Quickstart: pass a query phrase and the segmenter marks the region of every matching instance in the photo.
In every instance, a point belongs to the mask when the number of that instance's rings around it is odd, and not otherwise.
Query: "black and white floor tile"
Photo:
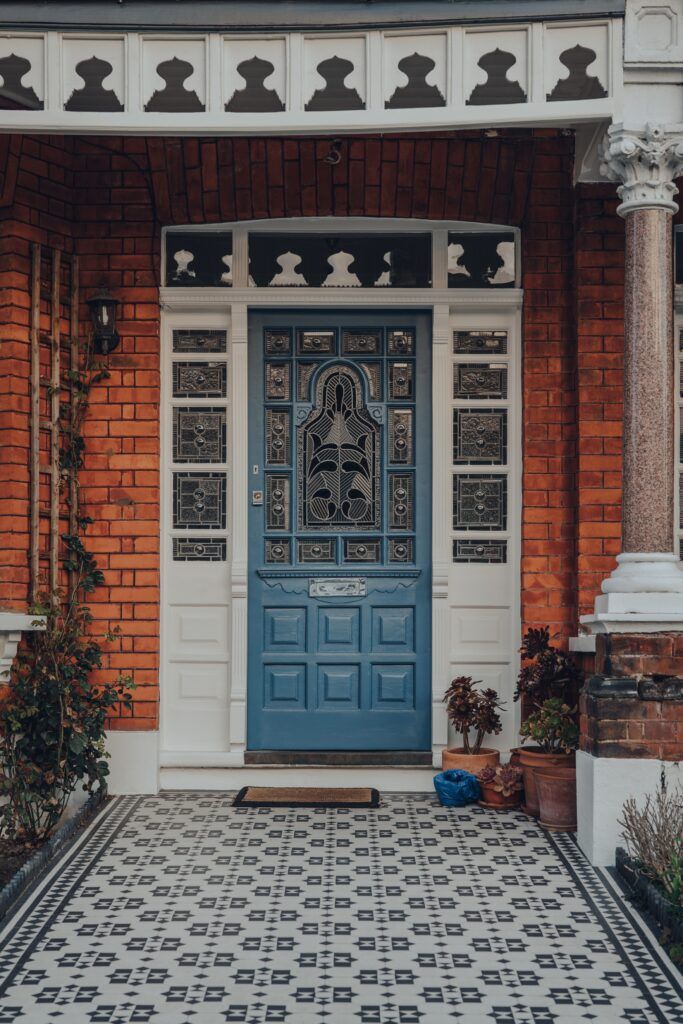
[[[622,906],[604,877],[585,862],[570,837],[551,837],[521,813],[441,808],[430,795],[386,795],[379,810],[234,809],[227,794],[192,792],[116,799],[0,933],[0,1024],[455,1024],[682,1024],[683,999],[677,975],[660,956],[636,916]]]

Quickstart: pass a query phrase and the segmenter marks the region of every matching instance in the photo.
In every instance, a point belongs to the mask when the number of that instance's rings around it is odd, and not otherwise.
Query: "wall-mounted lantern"
[[[93,328],[93,337],[94,349],[98,354],[107,355],[118,346],[120,338],[116,328],[116,317],[119,300],[110,295],[107,289],[103,288],[86,301],[90,309]]]

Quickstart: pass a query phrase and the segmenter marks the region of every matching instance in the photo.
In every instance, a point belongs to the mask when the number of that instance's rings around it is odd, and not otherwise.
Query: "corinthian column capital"
[[[678,126],[670,128],[661,125],[649,124],[642,130],[627,129],[622,125],[614,125],[609,128],[601,148],[601,173],[611,180],[621,182],[617,189],[621,202],[617,212],[623,216],[636,209],[663,209],[672,213],[677,212],[678,206],[673,197],[679,192],[673,180],[683,173],[683,130]]]

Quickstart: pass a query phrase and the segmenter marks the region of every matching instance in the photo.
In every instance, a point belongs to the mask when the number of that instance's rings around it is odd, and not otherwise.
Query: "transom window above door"
[[[208,228],[167,229],[164,236],[165,287],[174,288],[276,288],[409,289],[458,288],[491,289],[512,288],[519,285],[518,230],[504,227],[430,222],[401,222],[401,230],[388,231],[375,221],[377,230],[351,230],[349,221],[341,218],[328,229],[303,230],[307,220],[293,221],[282,230],[282,221],[266,229],[234,225],[231,230]]]

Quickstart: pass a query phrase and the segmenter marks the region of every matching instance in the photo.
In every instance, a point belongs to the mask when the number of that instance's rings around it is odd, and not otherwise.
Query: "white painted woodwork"
[[[196,785],[196,770],[215,770],[215,786],[228,785],[221,772],[243,765],[246,739],[247,664],[247,560],[249,471],[246,442],[248,389],[247,336],[249,310],[268,307],[431,309],[433,317],[433,367],[432,658],[433,746],[435,766],[448,739],[442,694],[454,674],[470,674],[495,689],[506,703],[503,733],[491,742],[505,750],[516,744],[517,708],[512,702],[520,633],[519,570],[521,475],[520,289],[484,290],[447,288],[448,231],[473,232],[502,227],[446,222],[334,218],[224,225],[233,233],[233,288],[161,288],[164,470],[162,523],[162,600],[161,747],[162,785]],[[219,404],[215,399],[171,400],[172,330],[199,327],[228,329],[228,393],[229,397],[227,562],[182,563],[172,561],[171,464],[172,404]],[[453,364],[457,357],[469,362],[492,360],[490,356],[453,357],[452,336],[454,329],[508,330],[508,354],[494,358],[508,364],[508,400],[483,404],[504,405],[508,411],[508,465],[493,470],[508,474],[508,528],[504,533],[486,534],[486,539],[507,539],[509,560],[503,565],[451,563],[454,536],[473,538],[484,534],[452,532],[452,448]],[[249,287],[247,236],[251,228],[275,232],[335,231],[432,232],[434,287],[416,289],[325,287]],[[182,360],[208,358],[182,353]]]
[[[135,32],[5,32],[0,39],[0,59],[15,54],[31,62],[21,84],[35,90],[43,110],[0,110],[0,131],[118,134],[291,134],[442,128],[572,124],[619,119],[623,73],[622,42],[623,22],[620,18],[472,26],[457,25],[457,8],[452,26],[363,31],[253,33],[246,35],[206,32],[196,34]],[[74,65],[94,55],[113,65],[102,86],[114,90],[125,109],[121,112],[77,112],[63,109],[73,90],[83,86]],[[516,57],[507,79],[521,84],[528,101],[480,106],[466,103],[474,87],[487,81],[478,61],[498,48]],[[578,45],[589,47],[597,54],[586,73],[598,76],[606,92],[605,98],[547,102],[547,94],[569,73],[559,59],[561,53]],[[241,113],[224,109],[235,92],[246,85],[236,66],[257,55],[274,66],[262,84],[276,92],[286,107],[283,111]],[[386,104],[408,77],[397,67],[400,60],[416,52],[434,61],[425,82],[437,86],[446,101],[444,106],[387,109]],[[354,66],[343,84],[359,93],[366,109],[307,111],[306,106],[317,89],[326,86],[317,66],[331,56],[349,60]],[[157,66],[174,58],[191,62],[193,71],[181,86],[194,93],[205,108],[202,112],[149,112],[144,109],[155,92],[165,87]],[[677,14],[668,30],[669,18],[652,9],[642,13],[640,23],[647,26],[645,54],[678,59]]]
[[[513,701],[516,677],[519,667],[520,623],[521,463],[521,327],[519,309],[491,309],[485,301],[480,305],[471,298],[451,306],[450,335],[456,330],[505,330],[508,334],[507,355],[453,355],[449,345],[447,438],[452,439],[452,410],[457,407],[503,408],[507,410],[507,462],[505,466],[453,466],[452,457],[442,475],[450,481],[456,473],[507,475],[507,528],[503,531],[454,531],[452,527],[452,506],[448,510],[448,656],[450,676],[469,675],[495,690],[506,706],[502,714],[503,730],[498,737],[486,739],[486,744],[507,750],[518,744],[519,708]],[[508,371],[507,400],[453,400],[453,367],[457,362],[506,364]],[[507,544],[507,562],[493,564],[452,562],[450,551],[454,540],[505,540]]]
[[[162,596],[161,745],[164,750],[191,751],[223,751],[230,747],[230,703],[232,691],[231,650],[232,623],[231,618],[232,556],[234,532],[230,455],[237,447],[234,442],[236,424],[231,415],[235,384],[232,378],[231,353],[240,346],[230,346],[231,326],[227,305],[222,311],[207,311],[199,305],[190,313],[164,311],[162,318],[162,464],[164,468],[162,487]],[[172,411],[174,406],[217,407],[224,404],[228,411],[228,462],[224,464],[174,464],[172,460]],[[207,470],[227,473],[227,530],[173,530],[172,487],[174,469],[181,472]],[[227,395],[225,399],[172,398],[172,366],[174,358],[186,362],[211,360],[227,362]],[[172,538],[207,534],[227,540],[227,562],[186,562],[173,560]],[[226,329],[228,336],[228,353],[213,354],[172,353],[173,330]],[[239,572],[239,560],[234,569]]]

